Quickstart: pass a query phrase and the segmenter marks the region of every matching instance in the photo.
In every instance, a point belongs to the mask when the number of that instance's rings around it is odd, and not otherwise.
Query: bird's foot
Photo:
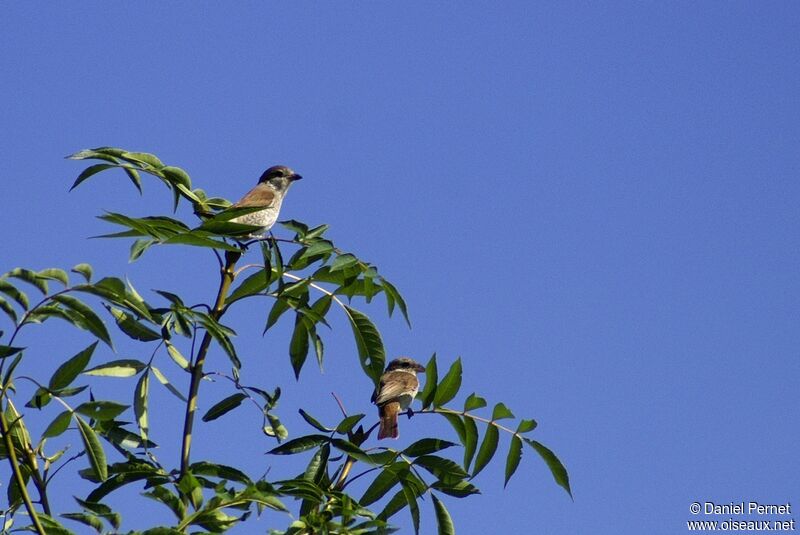
[[[410,418],[414,415],[414,411],[410,408],[409,407],[405,413],[408,419],[412,419]]]

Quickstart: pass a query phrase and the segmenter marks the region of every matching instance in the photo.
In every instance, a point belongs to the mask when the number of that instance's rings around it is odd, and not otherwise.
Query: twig
[[[337,403],[343,415],[346,419],[348,415],[344,407],[342,402],[335,392],[331,392],[332,397],[333,396]]]
[[[5,411],[0,411],[0,428],[13,474],[23,501],[36,531],[40,535],[47,535],[39,518],[26,487],[26,483],[20,469],[19,463],[17,459],[15,448],[10,432],[10,428],[5,415]]]
[[[192,434],[195,414],[197,409],[197,401],[200,382],[204,376],[203,367],[212,339],[211,335],[207,330],[198,349],[194,364],[191,367],[191,376],[189,392],[186,407],[182,438],[180,477],[186,475],[189,469]],[[224,312],[225,300],[231,285],[235,277],[234,270],[235,264],[241,256],[241,253],[225,253],[225,265],[220,270],[220,283],[214,305],[210,315],[214,320],[218,320]]]

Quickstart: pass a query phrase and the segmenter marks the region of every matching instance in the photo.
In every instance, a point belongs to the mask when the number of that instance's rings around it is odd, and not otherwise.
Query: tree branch
[[[20,468],[12,438],[10,434],[10,427],[5,415],[5,411],[0,410],[0,428],[8,455],[9,462],[20,492],[23,501],[36,531],[40,535],[47,535],[38,516],[27,490],[26,484]]]
[[[188,472],[189,465],[194,418],[196,411],[199,385],[203,377],[203,367],[212,339],[211,333],[206,332],[198,349],[195,361],[191,368],[191,375],[189,393],[187,401],[182,438],[180,478]],[[225,300],[231,285],[235,277],[234,268],[242,253],[227,252],[225,256],[225,264],[220,270],[220,283],[215,302],[210,314],[214,320],[218,320],[224,312]]]

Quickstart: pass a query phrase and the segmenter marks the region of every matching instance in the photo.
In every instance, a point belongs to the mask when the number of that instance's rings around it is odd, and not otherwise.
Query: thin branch
[[[86,452],[82,451],[74,455],[68,459],[53,471],[53,473],[49,475],[46,480],[48,484],[55,476],[56,476],[58,472],[71,462],[83,456]]]
[[[478,416],[465,411],[459,411],[443,408],[436,408],[432,409],[428,409],[414,412],[413,415],[422,414],[452,414],[466,417],[492,425],[515,436],[522,438],[520,433],[516,431],[497,423],[493,420]]]
[[[0,428],[13,474],[23,501],[36,531],[40,535],[47,535],[39,518],[26,487],[26,483],[22,474],[19,463],[17,459],[15,448],[10,432],[10,428],[5,415],[5,411],[0,410]]]
[[[335,392],[331,392],[332,397],[333,396],[337,403],[342,413],[344,418],[345,418],[349,417],[344,407],[342,402]]]
[[[189,392],[187,400],[182,437],[180,477],[183,477],[188,471],[189,466],[193,426],[197,405],[199,386],[204,376],[203,367],[212,339],[211,334],[207,331],[204,336],[197,351],[194,363],[191,367],[191,376]],[[210,315],[214,320],[218,320],[224,313],[224,305],[228,292],[235,277],[234,268],[237,261],[241,257],[241,253],[230,253],[225,254],[225,265],[220,270],[220,283],[214,305]]]

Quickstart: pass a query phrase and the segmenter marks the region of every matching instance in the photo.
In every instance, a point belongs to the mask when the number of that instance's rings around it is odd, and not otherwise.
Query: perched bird
[[[399,437],[398,426],[398,414],[409,407],[419,390],[419,381],[415,373],[425,371],[425,367],[410,358],[401,357],[391,361],[386,368],[380,379],[378,387],[372,397],[372,402],[378,406],[380,422],[379,426],[378,439],[382,439],[388,437],[395,438]]]
[[[235,208],[258,207],[264,206],[264,209],[239,216],[230,220],[233,222],[263,227],[262,231],[252,233],[250,237],[258,237],[271,228],[278,218],[282,202],[291,184],[302,177],[286,166],[279,165],[271,167],[264,172],[259,179],[258,184],[238,201],[231,206]]]

